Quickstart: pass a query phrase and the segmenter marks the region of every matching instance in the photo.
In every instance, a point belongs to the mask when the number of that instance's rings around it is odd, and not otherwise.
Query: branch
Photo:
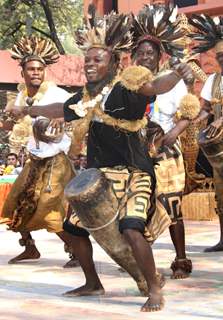
[[[34,26],[31,26],[31,30],[32,29],[40,33],[46,37],[51,39],[52,40],[53,40],[50,34],[47,33]]]
[[[15,25],[14,29],[9,33],[7,33],[9,29],[10,31],[11,27],[7,29],[4,33],[4,35],[10,36],[14,36],[14,35],[21,27],[24,23],[20,22],[17,22]]]
[[[8,30],[9,30],[13,27],[8,28],[4,33],[4,35],[11,36],[12,36],[22,27],[20,26],[26,25],[26,23],[21,21],[20,21],[15,24],[15,28],[9,33],[7,35]],[[51,35],[42,30],[41,30],[38,28],[34,26],[31,26],[32,29],[40,33],[46,37],[51,39],[52,41],[52,39]]]
[[[57,33],[53,18],[51,10],[49,4],[48,0],[40,0],[40,3],[43,8],[45,14],[49,27],[51,34],[51,38],[55,44],[60,54],[64,55],[65,53],[65,51],[57,35]]]

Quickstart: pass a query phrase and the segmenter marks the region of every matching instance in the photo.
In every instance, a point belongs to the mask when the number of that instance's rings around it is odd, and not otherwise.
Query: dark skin
[[[40,86],[44,80],[45,74],[45,68],[44,64],[39,61],[33,60],[35,61],[28,61],[24,66],[22,70],[22,75],[24,79],[29,97],[33,97],[38,91]],[[40,254],[35,244],[25,246],[25,251],[20,254],[7,262],[10,264],[14,264],[20,261],[32,259],[40,259]],[[72,236],[68,234],[64,231],[56,233],[58,237],[70,247],[70,243],[72,243]],[[22,232],[21,235],[23,240],[28,240],[32,239],[31,232]],[[12,129],[13,123],[7,126],[7,122],[4,128]],[[6,111],[11,111],[11,107],[9,104],[6,108]],[[18,111],[18,115],[23,116],[23,114]]]
[[[45,66],[39,61],[28,61],[24,66],[21,73],[26,85],[28,94],[29,97],[33,97],[38,91],[39,88],[41,84],[44,80],[45,72]],[[9,264],[13,264],[23,260],[35,259],[39,259],[40,257],[40,253],[34,243],[33,245],[29,245],[25,246],[25,251],[8,261]],[[33,239],[32,238],[31,233],[29,232],[22,232],[21,235],[23,240]],[[6,110],[10,112],[12,107],[11,105],[7,105]]]
[[[222,128],[223,124],[223,116],[221,116],[221,117],[214,121],[205,129],[206,133],[206,137],[210,139],[214,137]],[[220,238],[219,242],[215,245],[207,248],[203,251],[206,252],[214,252],[223,251],[223,216],[219,214],[220,234]],[[194,122],[198,123],[208,118],[212,109],[211,102],[204,99],[202,101],[202,109],[198,117]],[[216,59],[221,69],[221,73],[223,76],[223,52],[218,52],[220,53],[216,53]]]
[[[139,267],[144,275],[147,282],[150,294],[147,301],[141,310],[144,311],[155,311],[160,310],[163,306],[163,298],[161,293],[159,284],[156,277],[156,270],[151,247],[149,244],[144,238],[141,233],[135,230],[124,230],[124,236],[132,248],[136,260]],[[85,275],[86,281],[85,285],[79,288],[70,291],[64,294],[67,296],[94,295],[102,294],[104,290],[96,272],[92,257],[92,247],[88,238],[73,236],[73,240],[76,245],[74,247],[74,253],[80,262],[82,268]],[[110,52],[106,50],[97,48],[91,48],[87,53],[85,57],[85,71],[89,88],[91,88],[90,93],[93,96],[100,92],[100,82],[104,82],[108,76],[117,66],[114,62],[111,64],[112,57]],[[142,94],[149,96],[156,94],[162,93],[171,89],[181,78],[189,72],[186,65],[181,64],[178,69],[178,73],[173,72],[169,75],[165,76],[150,83],[145,84],[139,91]],[[42,108],[32,107],[29,112],[32,116],[42,115],[50,118],[61,117],[63,114],[63,104],[55,104]],[[93,86],[95,90],[92,90]]]
[[[160,53],[159,49],[153,42],[145,41],[140,44],[137,49],[134,57],[136,65],[141,65],[149,69],[155,74],[158,72],[158,69],[160,57]],[[169,229],[172,241],[174,245],[176,253],[176,257],[179,259],[186,259],[185,244],[185,236],[184,225],[183,220],[171,225]],[[186,129],[189,124],[189,120],[181,120],[177,122],[176,126],[164,135],[160,143],[164,145],[168,145],[170,146],[174,144],[178,136]],[[174,271],[171,277],[175,279],[180,279],[185,278],[189,276],[189,274],[179,267],[178,269]]]
[[[21,73],[22,76],[26,85],[27,91],[29,97],[33,97],[38,91],[40,86],[44,80],[45,74],[45,68],[44,64],[39,61],[28,61],[24,66]],[[5,111],[11,113],[13,113],[14,108],[15,109],[17,110],[15,116],[19,118],[24,116],[20,109],[17,107],[16,109],[10,102],[6,107]],[[13,121],[7,121],[5,122],[0,122],[0,127],[5,130],[12,130],[14,123]]]
[[[147,303],[142,307],[142,311],[155,311],[160,309],[163,304],[163,299],[160,291],[160,287],[157,281],[156,274],[156,270],[151,247],[144,238],[141,233],[135,230],[130,230],[124,230],[124,237],[131,247],[135,258],[139,267],[144,275],[147,282],[150,294]],[[76,237],[76,240],[79,244],[79,248],[77,245],[75,255],[78,257],[86,278],[86,284],[83,286],[65,293],[66,296],[74,296],[85,295],[100,294],[104,292],[104,290],[96,273],[92,257],[92,247],[88,238]],[[92,85],[97,85],[110,71],[110,61],[111,57],[110,53],[104,50],[94,48],[89,50],[85,58],[85,71],[88,82]]]

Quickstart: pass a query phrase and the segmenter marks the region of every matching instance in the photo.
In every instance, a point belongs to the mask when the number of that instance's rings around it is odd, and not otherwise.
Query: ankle
[[[154,284],[152,285],[150,285],[149,289],[149,293],[152,294],[161,294],[161,289],[158,285]]]
[[[19,238],[19,242],[20,246],[24,246],[27,247],[34,246],[35,248],[35,240],[31,238],[25,239],[21,238],[20,240]]]
[[[186,253],[182,254],[177,254],[175,258],[175,260],[183,260],[188,259],[186,257]]]

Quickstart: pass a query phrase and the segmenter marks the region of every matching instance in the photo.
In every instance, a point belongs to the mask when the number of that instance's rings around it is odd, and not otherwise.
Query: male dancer
[[[154,154],[154,150],[149,150],[153,155],[155,164],[155,171],[157,182],[157,204],[167,211],[172,221],[169,231],[176,251],[176,257],[171,266],[173,273],[171,278],[180,279],[188,277],[192,270],[192,261],[186,258],[185,245],[185,234],[183,218],[181,208],[182,197],[185,186],[185,171],[180,142],[178,138],[190,123],[190,119],[181,119],[175,124],[176,113],[179,109],[180,100],[187,94],[187,87],[182,79],[176,86],[169,91],[160,95],[157,95],[155,103],[148,105],[147,112],[150,120],[160,126],[160,133],[163,133],[161,146]],[[159,78],[159,63],[163,52],[174,55],[181,54],[177,47],[172,40],[175,36],[175,32],[179,32],[178,26],[174,27],[174,22],[171,25],[173,29],[171,34],[163,36],[163,34],[168,28],[170,24],[167,18],[168,10],[171,17],[171,11],[169,7],[146,5],[134,19],[133,28],[134,49],[132,55],[136,65],[140,65],[145,67],[152,71],[155,76]],[[151,17],[159,14],[159,23],[164,28],[163,33],[159,33],[159,29],[149,23],[149,20],[154,21]],[[150,142],[156,139],[155,135],[151,136],[150,130],[148,130]]]
[[[222,96],[223,98],[223,17],[221,17],[214,19],[208,16],[193,15],[189,21],[193,27],[195,27],[194,33],[190,36],[197,41],[197,45],[192,50],[196,53],[200,53],[205,52],[213,48],[215,49],[216,56],[216,60],[218,63],[220,68],[220,72],[217,72],[210,75],[206,81],[201,92],[201,97],[203,101],[202,109],[200,114],[196,121],[197,122],[204,120],[214,114],[213,121],[206,129],[206,134],[208,139],[214,139],[222,129],[223,121],[222,111],[223,105]],[[217,167],[213,167],[214,181],[215,190],[217,202],[217,207],[216,212],[219,218],[220,230],[220,239],[217,244],[204,250],[206,252],[223,251],[223,183],[222,172]]]
[[[14,147],[24,139],[28,140],[27,148],[30,155],[30,160],[26,163],[22,172],[15,182],[9,195],[4,205],[1,220],[9,225],[11,230],[21,233],[22,237],[19,241],[20,245],[25,247],[25,251],[9,261],[10,265],[19,261],[31,259],[38,259],[40,254],[31,235],[31,231],[42,229],[47,229],[47,231],[56,233],[64,241],[62,224],[65,216],[66,208],[63,196],[63,190],[65,185],[73,176],[73,171],[69,161],[66,156],[70,146],[70,138],[64,134],[61,138],[60,142],[48,141],[42,142],[37,140],[32,134],[32,120],[29,116],[25,116],[13,127],[11,138]],[[58,102],[62,103],[68,99],[70,95],[64,90],[56,86],[54,83],[45,81],[45,70],[47,65],[56,62],[59,57],[56,50],[50,41],[33,37],[28,38],[24,37],[13,47],[11,52],[14,59],[18,59],[22,68],[22,75],[25,83],[19,86],[19,92],[15,102],[16,109],[21,110],[22,106],[35,104],[41,106],[49,103]],[[10,111],[11,106],[9,104],[6,111]],[[30,136],[23,136],[27,132]]]

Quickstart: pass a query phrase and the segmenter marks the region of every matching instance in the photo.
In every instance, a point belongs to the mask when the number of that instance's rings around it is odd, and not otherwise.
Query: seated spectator
[[[12,174],[19,175],[21,172],[24,166],[26,161],[28,158],[28,154],[27,154],[25,149],[23,146],[18,155],[18,166],[13,170]]]

